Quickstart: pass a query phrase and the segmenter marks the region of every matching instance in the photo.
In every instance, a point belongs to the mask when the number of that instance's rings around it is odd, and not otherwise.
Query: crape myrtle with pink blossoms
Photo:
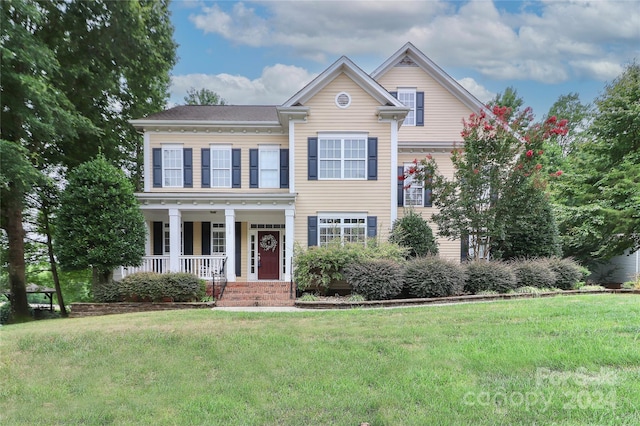
[[[410,178],[414,181],[420,182],[432,190],[433,204],[439,211],[431,216],[437,226],[439,235],[451,239],[469,239],[469,259],[486,259],[535,255],[552,255],[558,253],[557,228],[549,234],[548,240],[540,244],[525,244],[533,250],[543,245],[545,249],[542,253],[521,253],[517,250],[505,257],[505,250],[509,252],[510,243],[509,233],[515,228],[514,224],[522,223],[522,215],[539,216],[539,207],[527,204],[534,201],[548,203],[544,191],[548,179],[562,176],[561,170],[549,174],[543,172],[544,141],[566,134],[568,122],[553,116],[540,123],[533,123],[533,113],[531,108],[514,111],[506,106],[493,105],[473,114],[463,121],[463,129],[461,133],[464,143],[464,147],[455,147],[451,152],[454,174],[453,179],[447,179],[439,172],[436,161],[430,154],[421,159],[415,159],[413,164],[400,179]],[[546,211],[553,222],[550,206]],[[515,200],[519,200],[521,205],[513,205]]]

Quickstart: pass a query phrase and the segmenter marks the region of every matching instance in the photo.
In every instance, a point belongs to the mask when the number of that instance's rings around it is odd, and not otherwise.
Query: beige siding
[[[385,239],[390,228],[391,148],[391,132],[389,123],[379,123],[377,119],[377,107],[381,105],[346,76],[342,74],[304,105],[310,107],[310,113],[306,123],[297,124],[295,130],[295,189],[297,193],[295,229],[296,241],[306,247],[307,243],[307,216],[315,216],[320,212],[356,212],[378,217],[378,234]],[[318,132],[360,132],[367,133],[368,137],[378,137],[378,180],[373,181],[363,180],[308,180],[307,149],[307,137],[316,137]],[[344,91],[351,96],[351,105],[344,110],[335,105],[335,95]]]
[[[427,74],[419,67],[393,67],[377,81],[389,91],[396,91],[398,87],[414,88],[418,91],[424,91],[425,97],[424,113],[425,121],[425,126],[403,126],[399,133],[399,141],[438,141],[455,142],[461,140],[460,133],[462,129],[462,119],[468,117],[470,113],[474,112],[462,104],[459,100]]]
[[[436,225],[431,219],[432,214],[439,210],[435,207],[411,207],[428,222],[437,240],[439,251],[439,256],[459,260],[460,258],[460,240],[449,240],[437,235],[438,229]],[[453,165],[450,158],[450,152],[425,152],[416,153],[410,153],[403,152],[398,155],[399,165],[403,165],[406,163],[410,163],[415,159],[421,160],[428,154],[432,155],[438,165],[438,169],[442,175],[448,179],[452,179],[454,172]],[[398,207],[398,217],[402,217],[405,212],[405,207]]]
[[[222,134],[190,133],[150,133],[150,149],[147,153],[149,165],[152,165],[152,148],[160,148],[164,144],[182,144],[184,148],[193,148],[193,188],[179,188],[180,192],[231,192],[235,193],[242,192],[258,193],[263,192],[288,192],[288,189],[269,189],[249,188],[249,149],[258,148],[262,144],[278,145],[282,148],[288,148],[288,134],[269,134],[265,133],[257,134]],[[209,148],[211,144],[222,144],[241,149],[241,189],[233,188],[201,188],[201,148]],[[150,192],[175,192],[176,188],[152,188]]]

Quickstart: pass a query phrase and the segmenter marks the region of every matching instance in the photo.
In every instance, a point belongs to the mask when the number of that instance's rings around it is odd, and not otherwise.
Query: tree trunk
[[[6,229],[8,240],[8,261],[9,279],[11,294],[11,308],[14,322],[22,322],[30,320],[29,309],[26,291],[25,263],[24,256],[24,239],[25,233],[22,221],[22,203],[19,197],[7,197],[3,201],[6,214]]]
[[[94,296],[94,301],[95,299],[96,290],[100,288],[110,282],[113,278],[113,271],[103,271],[93,266],[92,271],[92,292]]]
[[[55,286],[61,316],[67,319],[68,315],[64,302],[57,269],[57,265],[54,254],[49,221],[49,208],[47,200],[42,196],[42,209],[43,225],[47,240],[47,246],[53,281]]]

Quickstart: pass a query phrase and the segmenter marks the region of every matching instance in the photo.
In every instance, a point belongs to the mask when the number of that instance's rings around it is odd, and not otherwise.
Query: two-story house
[[[122,270],[121,274],[142,270],[195,272],[206,279],[226,261],[224,271],[228,282],[291,281],[294,242],[304,246],[322,245],[333,239],[364,243],[367,237],[387,238],[394,220],[403,214],[405,207],[411,206],[428,219],[433,211],[428,191],[415,184],[408,188],[398,177],[414,159],[430,154],[436,158],[442,172],[451,173],[450,152],[454,144],[461,144],[462,119],[483,108],[482,104],[409,42],[369,75],[345,56],[339,59],[281,106],[232,105],[218,106],[179,106],[131,122],[144,136],[144,192],[136,194],[148,226],[147,256],[142,267]],[[460,258],[460,242],[440,239],[440,256]]]

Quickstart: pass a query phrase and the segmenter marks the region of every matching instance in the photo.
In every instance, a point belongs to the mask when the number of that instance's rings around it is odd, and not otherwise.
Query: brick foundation
[[[202,303],[192,302],[173,302],[161,303],[139,302],[120,302],[118,303],[77,303],[71,304],[71,308],[70,317],[81,317],[105,315],[140,312],[170,310],[193,309],[210,309],[215,307],[215,302],[209,302]]]

